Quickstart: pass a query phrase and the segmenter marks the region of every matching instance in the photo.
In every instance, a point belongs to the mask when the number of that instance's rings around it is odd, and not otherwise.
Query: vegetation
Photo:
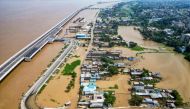
[[[185,57],[183,57],[189,61],[190,61],[190,53],[185,53]]]
[[[108,70],[110,73],[108,74],[113,75],[118,74],[118,72],[119,72],[117,67],[115,66],[110,66],[109,65]]]
[[[136,43],[131,41],[130,43],[129,41],[129,47],[131,50],[138,51],[143,51],[144,49],[144,48],[140,46]]]
[[[160,81],[156,79],[151,79],[153,80],[143,80],[144,84],[150,84],[156,86],[154,85]]]
[[[144,48],[138,45],[136,46],[131,48],[131,50],[138,51],[144,51]]]
[[[118,85],[116,84],[115,83],[114,87],[109,87],[109,89],[118,89]]]
[[[101,61],[108,64],[113,64],[114,63],[112,59],[107,57],[101,57]]]
[[[111,91],[104,93],[105,100],[104,101],[104,105],[109,106],[109,105],[113,105],[116,99],[116,98],[113,94],[113,92],[109,92]]]
[[[149,70],[148,70],[144,68],[143,67],[143,72],[141,76],[142,77],[148,77],[149,75]]]
[[[129,25],[134,25],[140,27],[138,30],[139,30],[144,37],[144,39],[151,40],[161,43],[165,44],[174,48],[176,52],[183,53],[185,57],[183,57],[189,61],[190,61],[190,47],[189,40],[190,42],[189,36],[185,36],[184,34],[190,33],[190,23],[188,22],[190,18],[189,14],[188,14],[190,10],[190,6],[189,2],[183,1],[175,1],[175,2],[167,0],[168,1],[163,2],[159,0],[157,0],[154,2],[150,2],[150,0],[146,0],[144,1],[132,1],[127,3],[121,7],[119,8],[124,9],[128,11],[125,17],[128,17],[130,20]],[[138,47],[133,50],[142,50],[144,49]]]
[[[174,96],[175,101],[176,99],[175,104],[177,106],[182,106],[183,104],[183,100],[181,96],[180,95],[177,90],[173,90],[172,94],[171,92],[172,96]]]
[[[69,92],[71,89],[72,88],[74,87],[75,83],[75,78],[77,77],[77,73],[75,72],[74,71],[75,68],[79,65],[80,65],[81,61],[79,60],[77,60],[75,61],[70,64],[66,64],[66,66],[64,68],[63,73],[62,71],[63,75],[71,75],[72,78],[66,88],[65,92]]]
[[[75,61],[70,64],[66,64],[66,66],[64,68],[63,73],[62,71],[63,75],[73,75],[73,72],[75,68],[79,65],[80,65],[81,61],[79,60],[77,60]]]
[[[140,106],[140,105],[142,102],[143,98],[140,96],[136,95],[132,95],[131,99],[129,100],[129,104],[133,106]]]
[[[48,84],[44,84],[40,89],[38,93],[40,94],[45,88],[47,85]]]
[[[71,75],[72,78],[66,88],[65,92],[69,92],[71,89],[72,88],[74,87],[75,83],[75,79],[77,75],[76,72],[72,72]]]

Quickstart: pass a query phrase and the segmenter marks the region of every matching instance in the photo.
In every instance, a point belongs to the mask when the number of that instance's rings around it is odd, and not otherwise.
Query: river
[[[1,0],[0,3],[0,56],[0,64],[1,64],[10,57],[18,51],[24,47],[38,37],[62,19],[68,15],[72,12],[78,9],[88,5],[93,4],[99,0],[45,0]]]
[[[174,89],[178,90],[180,94],[181,94],[185,101],[190,101],[190,62],[189,62],[183,58],[183,55],[176,53],[144,53],[146,54],[142,54],[143,58],[143,59],[134,66],[137,68],[145,68],[150,70],[151,71],[156,72],[160,72],[163,79],[160,83],[157,84],[157,87],[162,88],[170,89]],[[118,32],[126,41],[133,41],[144,47],[152,48],[157,49],[161,48],[165,45],[157,43],[153,41],[147,41],[143,40],[142,36],[139,32],[139,31],[136,30],[135,31],[133,26],[120,26]]]

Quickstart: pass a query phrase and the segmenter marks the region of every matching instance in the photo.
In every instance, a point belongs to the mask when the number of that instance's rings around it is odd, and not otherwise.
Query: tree
[[[142,102],[143,98],[141,96],[137,95],[132,95],[132,98],[129,100],[129,104],[133,106],[139,106]]]
[[[137,43],[130,41],[129,43],[129,47],[132,48],[138,45],[137,44]]]
[[[105,101],[104,99],[104,104],[107,106],[111,104],[112,105],[113,105],[116,99],[116,97],[111,93],[113,92],[107,92],[109,93],[104,93]]]
[[[107,57],[103,57],[102,55],[101,60],[101,61],[105,62],[107,64],[113,64],[114,63],[112,59]]]
[[[117,67],[115,66],[110,66],[109,65],[108,70],[110,73],[110,75],[118,74],[118,72],[119,72]]]
[[[184,58],[189,61],[190,61],[190,53],[186,53]]]
[[[145,77],[149,76],[149,70],[148,70],[144,68],[143,67],[143,72],[141,76],[144,77]]]
[[[183,100],[181,96],[180,95],[177,90],[173,90],[171,94],[173,95],[175,100],[176,100],[175,103],[176,106],[182,106],[183,104]]]

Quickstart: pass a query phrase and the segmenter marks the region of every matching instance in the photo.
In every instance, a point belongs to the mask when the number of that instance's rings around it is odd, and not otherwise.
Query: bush
[[[129,47],[132,48],[138,45],[137,44],[137,43],[130,41],[129,43]]]
[[[189,61],[190,61],[190,53],[185,54],[185,57],[184,58]]]
[[[142,102],[143,98],[140,96],[136,95],[132,95],[131,99],[129,100],[129,104],[133,106],[140,106],[140,105]]]
[[[116,83],[114,86],[115,89],[118,89],[118,85]]]
[[[109,93],[105,93],[104,96],[105,97],[104,104],[107,106],[111,104],[112,105],[113,105],[116,99],[116,97],[111,93],[113,92],[107,92]]]
[[[137,51],[143,51],[144,49],[144,48],[138,45],[136,45],[136,46],[131,48],[132,50]]]
[[[118,74],[118,72],[119,72],[117,67],[115,66],[110,66],[109,65],[108,70],[110,73],[110,75]]]
[[[148,70],[144,68],[143,67],[143,72],[141,76],[142,77],[148,77],[149,75],[149,70]]]
[[[77,75],[76,72],[74,72],[70,75],[72,75],[72,78],[76,78]]]
[[[171,94],[173,95],[171,96],[174,96],[175,101],[176,99],[175,104],[177,106],[182,106],[183,104],[183,100],[181,96],[180,95],[177,90],[173,90]]]
[[[115,83],[114,87],[109,87],[109,89],[118,89],[118,85],[116,84]]]
[[[107,57],[101,57],[101,61],[106,63],[107,64],[113,64],[114,63],[113,60]]]

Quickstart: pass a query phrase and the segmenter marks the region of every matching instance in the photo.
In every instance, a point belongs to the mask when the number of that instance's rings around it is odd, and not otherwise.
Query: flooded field
[[[71,89],[70,92],[65,92],[66,88],[69,83],[71,79],[71,76],[66,76],[61,74],[61,73],[63,69],[57,74],[53,78],[48,84],[44,90],[38,95],[37,94],[37,98],[36,103],[41,107],[60,107],[64,105],[66,103],[70,101],[71,101],[71,105],[70,109],[75,109],[77,108],[78,96],[80,85],[80,72],[81,74],[80,66],[77,66],[77,68],[75,68],[75,72],[77,73],[77,78],[76,76],[74,88]],[[79,59],[81,60],[81,63],[84,59],[84,57],[83,53],[85,52],[85,48],[78,48],[74,53],[74,55],[81,56],[77,58],[76,57],[72,57],[67,60],[67,63],[70,63]]]
[[[129,84],[128,83],[129,78],[130,80],[129,75],[125,75],[117,74],[119,75],[115,75],[111,77],[106,78],[106,80],[98,80],[96,83],[100,90],[114,90],[115,92],[116,100],[114,106],[115,107],[124,107],[129,106],[128,101],[130,99],[131,93],[127,90],[130,88],[131,88]],[[114,87],[114,85],[117,85],[118,87],[118,89],[111,89],[108,87]]]
[[[154,72],[160,72],[163,78],[163,79],[159,84],[158,82],[157,87],[164,88],[174,89],[178,90],[184,99],[186,101],[190,101],[190,77],[190,63],[186,60],[184,59],[182,55],[175,53],[146,53],[140,55],[144,58],[134,66],[136,67],[134,68],[146,68]],[[151,48],[160,49],[158,48],[163,47],[163,44],[161,44],[151,41],[144,41],[140,33],[136,30],[134,30],[134,27],[130,26],[126,27],[122,26],[121,28],[120,26],[118,31],[121,36],[127,41],[133,41],[144,47]],[[128,52],[128,55],[130,55],[134,56],[134,54],[129,54]]]
[[[32,60],[31,62],[25,62],[21,63],[18,67],[13,70],[10,75],[7,76],[7,78],[5,78],[3,82],[0,83],[0,98],[1,100],[0,105],[0,109],[17,109],[19,105],[21,97],[35,81],[47,67],[47,66],[51,61],[54,57],[56,57],[58,53],[64,46],[64,44],[62,43],[52,43],[54,44],[49,44],[42,49]],[[11,106],[10,104],[11,102]]]

